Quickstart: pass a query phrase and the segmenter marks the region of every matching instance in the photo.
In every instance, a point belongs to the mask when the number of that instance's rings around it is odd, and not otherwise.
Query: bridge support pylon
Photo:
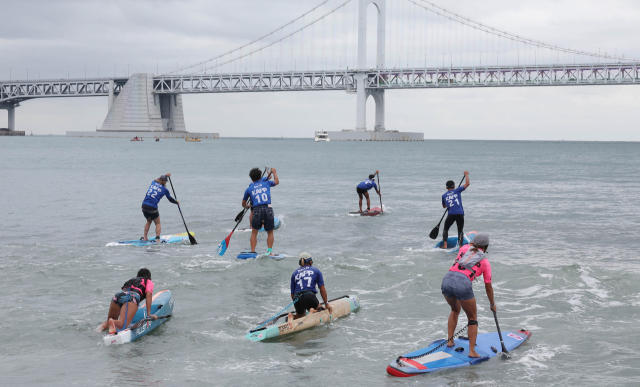
[[[384,68],[385,42],[386,0],[359,0],[358,48],[358,70],[362,71],[355,75],[357,99],[356,116],[356,131],[366,131],[366,102],[369,96],[373,96],[376,106],[376,110],[374,131],[385,132],[384,117],[384,90],[380,89],[367,89],[365,85],[366,79],[366,70],[367,66],[366,62],[367,18],[367,8],[372,4],[376,7],[377,13],[377,40],[376,63],[377,68]]]
[[[25,131],[15,131],[15,108],[19,106],[19,103],[4,103],[0,105],[0,109],[7,110],[8,112],[8,124],[7,128],[0,130],[0,135],[11,135],[24,136]]]
[[[375,111],[375,120],[374,131],[383,132],[385,131],[385,114],[384,89],[366,89],[364,86],[364,82],[365,74],[356,74],[357,88],[357,104],[356,131],[366,131],[366,103],[370,95],[374,98],[376,110]]]

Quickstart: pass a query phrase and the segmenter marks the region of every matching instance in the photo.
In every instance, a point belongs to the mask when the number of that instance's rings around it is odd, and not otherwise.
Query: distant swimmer
[[[146,299],[146,310],[151,311],[152,297],[154,285],[151,279],[151,272],[147,269],[142,267],[138,272],[136,277],[129,280],[122,286],[122,290],[114,295],[111,301],[107,320],[99,326],[98,331],[102,331],[108,328],[111,335],[118,330],[126,328],[125,324],[127,325],[131,323],[138,309],[139,303]],[[149,317],[156,319],[156,315],[150,315]]]
[[[144,228],[144,234],[141,240],[146,241],[148,240],[148,233],[152,222],[155,223],[156,242],[159,242],[161,231],[161,226],[158,208],[158,203],[163,196],[166,196],[171,203],[179,205],[179,201],[172,198],[166,186],[167,178],[172,175],[169,173],[160,177],[152,182],[147,192],[142,204],[142,211],[146,221]]]
[[[462,203],[461,193],[470,185],[469,172],[465,170],[465,183],[459,187],[455,189],[455,182],[451,180],[447,181],[446,186],[448,191],[442,195],[442,204],[443,208],[448,208],[448,215],[445,221],[443,233],[443,243],[441,247],[443,249],[447,249],[447,241],[449,229],[455,221],[458,232],[458,246],[461,246],[464,236],[463,232],[464,224],[464,211]]]
[[[375,175],[380,172],[376,170],[376,174],[370,174],[368,179],[362,182],[357,185],[357,192],[359,196],[359,212],[363,212],[362,209],[362,203],[363,195],[366,199],[367,205],[367,213],[370,209],[370,199],[368,191],[372,188],[374,188],[378,195],[381,196],[381,194],[375,182]]]
[[[316,296],[317,292],[316,285],[319,290],[325,306],[328,310],[330,314],[334,312],[327,300],[327,293],[324,284],[323,276],[320,270],[312,266],[313,262],[312,256],[306,252],[299,255],[299,268],[291,275],[291,296],[292,300],[298,299],[294,304],[296,312],[295,316],[291,313],[288,314],[288,322],[291,323],[292,321],[306,316],[307,309],[310,315],[320,310],[320,304]]]
[[[263,178],[261,170],[257,168],[252,168],[249,174],[252,182],[245,191],[242,202],[243,208],[251,208],[251,224],[252,232],[250,240],[251,248],[251,252],[256,252],[257,240],[257,236],[259,231],[263,226],[268,235],[267,237],[268,255],[272,255],[272,251],[274,240],[274,214],[271,202],[270,188],[279,184],[279,180],[275,168],[271,168],[268,176]],[[270,180],[271,175],[273,175],[274,181]]]
[[[493,289],[491,282],[492,278],[491,267],[486,255],[489,244],[489,235],[485,233],[478,233],[474,239],[472,245],[466,245],[461,248],[453,265],[442,281],[441,290],[447,302],[451,307],[451,312],[448,321],[448,339],[453,337],[461,307],[465,312],[468,319],[469,357],[482,357],[474,350],[478,331],[477,312],[477,307],[472,285],[474,279],[483,275],[486,293],[489,300],[491,311],[496,312]],[[449,340],[447,347],[454,347],[454,340]]]

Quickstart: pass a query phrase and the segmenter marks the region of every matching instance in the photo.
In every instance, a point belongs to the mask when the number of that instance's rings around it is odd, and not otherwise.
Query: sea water
[[[177,140],[133,142],[123,139],[44,137],[0,138],[0,294],[0,386],[125,386],[416,385],[637,386],[640,382],[640,294],[637,240],[640,234],[640,143],[461,141],[316,143],[311,139],[218,139],[193,143]],[[508,360],[494,359],[479,365],[403,380],[388,376],[385,370],[391,359],[445,337],[449,308],[440,292],[440,284],[455,255],[431,249],[436,242],[427,237],[442,215],[441,197],[447,180],[459,181],[468,169],[472,185],[462,194],[466,231],[488,232],[492,238],[489,253],[500,326],[504,330],[530,329],[534,336]],[[252,342],[244,338],[248,330],[290,304],[290,278],[300,252],[309,252],[324,276],[329,298],[357,293],[362,309],[346,317],[272,342]],[[173,317],[155,331],[128,345],[105,347],[95,326],[106,319],[111,296],[142,267],[150,269],[156,290],[171,289],[175,305]],[[272,189],[273,210],[284,221],[275,234],[274,252],[289,255],[288,259],[237,260],[236,254],[249,249],[249,233],[235,233],[225,256],[216,255],[216,246],[230,233],[253,167],[276,167],[281,184]],[[144,247],[105,247],[108,242],[142,237],[144,221],[140,206],[151,180],[169,171],[189,229],[199,244]],[[357,209],[356,185],[379,168],[384,215],[372,218],[347,216]],[[480,332],[496,331],[482,281],[474,283]],[[163,234],[185,232],[177,207],[164,199],[159,203]],[[265,235],[259,236],[258,252],[266,251]],[[378,196],[371,190],[372,206],[380,204]],[[459,328],[467,321],[462,313]]]

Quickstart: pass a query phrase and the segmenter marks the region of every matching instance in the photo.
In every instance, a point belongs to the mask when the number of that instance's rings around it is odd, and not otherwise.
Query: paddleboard
[[[266,253],[245,252],[241,252],[237,257],[239,259],[255,259],[261,257],[269,257],[269,258],[277,260],[283,259],[287,256],[281,254],[275,255],[270,255]]]
[[[150,238],[146,241],[140,240],[131,240],[115,242],[110,242],[105,246],[147,246],[164,244],[169,243],[176,243],[189,242],[189,237],[185,231],[184,233],[168,235],[161,236],[159,242],[155,242],[155,238]],[[189,233],[193,236],[196,235],[192,232]]]
[[[334,312],[330,315],[327,309],[313,314],[309,314],[302,318],[276,325],[277,319],[271,324],[249,333],[244,337],[253,341],[260,341],[286,335],[313,327],[323,323],[330,322],[336,319],[348,315],[360,308],[360,303],[357,295],[347,295],[329,302]],[[281,317],[287,316],[286,314],[279,316]]]
[[[278,229],[280,226],[281,222],[279,217],[274,217],[274,230]],[[249,231],[252,229],[250,228],[241,228],[236,231]],[[264,232],[265,230],[263,226],[259,231],[260,232]]]
[[[443,250],[450,253],[458,253],[460,246],[457,245],[458,241],[458,236],[452,236],[447,239],[447,244],[448,248]],[[472,231],[464,235],[463,244],[464,245],[468,244],[473,241],[478,232]],[[443,245],[443,241],[439,241],[433,248],[438,250]],[[450,246],[454,246],[453,248]]]
[[[478,358],[468,358],[469,343],[467,338],[454,338],[454,346],[450,348],[445,344],[430,354],[426,354],[445,342],[445,339],[436,340],[427,347],[406,354],[391,362],[387,368],[387,373],[393,376],[406,377],[429,373],[445,369],[461,367],[477,364],[488,360],[498,355],[501,350],[500,338],[497,332],[478,334],[476,342],[476,352],[482,357]],[[531,337],[532,333],[525,330],[518,331],[502,331],[502,335],[507,351],[511,351],[521,346]]]
[[[105,345],[111,345],[124,344],[135,340],[147,334],[165,322],[168,318],[159,318],[155,320],[147,321],[142,320],[147,316],[146,301],[142,301],[143,306],[138,309],[131,323],[125,330],[112,334],[107,334],[103,339]],[[163,290],[153,296],[151,307],[151,314],[155,315],[159,317],[171,315],[173,311],[173,303],[170,290]]]
[[[370,211],[364,212],[349,212],[349,215],[362,216],[375,216],[379,215],[383,213],[381,208],[379,207],[374,207],[369,210]]]

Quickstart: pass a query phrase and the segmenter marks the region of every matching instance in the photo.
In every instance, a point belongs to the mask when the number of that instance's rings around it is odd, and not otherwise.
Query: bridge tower
[[[355,76],[357,92],[356,127],[356,131],[366,131],[366,101],[370,95],[374,98],[376,109],[374,131],[381,132],[385,132],[384,117],[384,89],[365,89],[366,72],[367,24],[367,10],[369,5],[372,4],[376,7],[377,13],[377,42],[376,65],[378,69],[384,68],[385,48],[385,38],[386,0],[359,0],[359,7],[358,36],[358,72]]]

